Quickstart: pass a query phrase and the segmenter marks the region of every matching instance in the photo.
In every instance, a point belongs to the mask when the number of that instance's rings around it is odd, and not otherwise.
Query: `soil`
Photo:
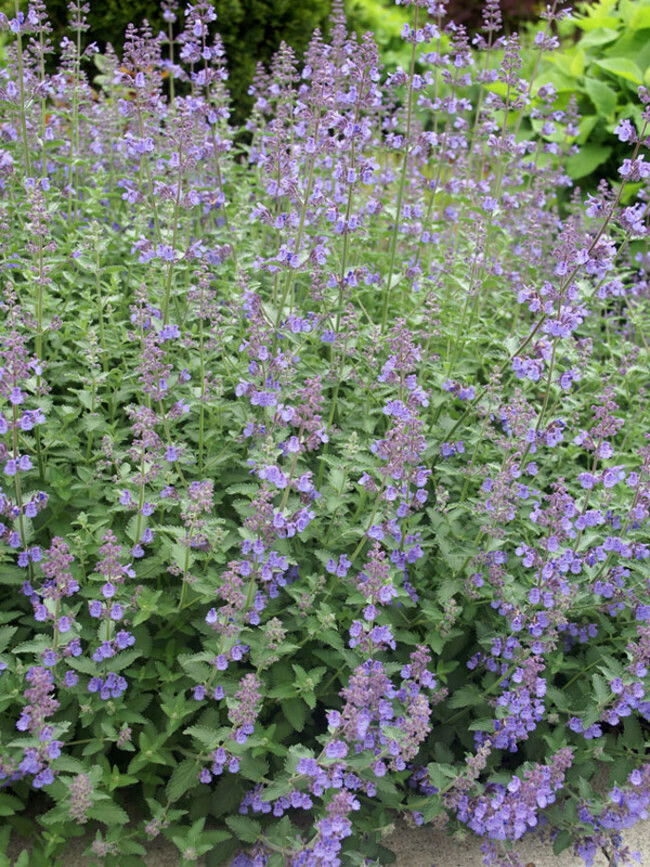
[[[482,855],[480,851],[481,840],[468,834],[461,837],[450,837],[441,829],[431,825],[420,828],[410,828],[402,822],[391,829],[386,828],[385,844],[397,854],[396,867],[482,867]],[[553,854],[552,846],[532,838],[521,842],[518,850],[522,863],[528,867],[585,867],[582,859],[571,855],[570,849],[558,856]],[[179,867],[181,862],[178,851],[174,845],[160,838],[150,844],[143,863],[147,867]],[[631,850],[640,852],[641,860],[636,863],[650,867],[650,823],[644,821],[625,833],[624,838]],[[65,853],[52,867],[90,867],[92,860],[83,856],[83,852],[91,842],[90,838],[79,838],[72,841]],[[8,854],[12,866],[24,845],[12,844]],[[595,860],[593,867],[607,867],[609,861],[600,854]],[[197,867],[204,867],[203,858],[196,861]]]

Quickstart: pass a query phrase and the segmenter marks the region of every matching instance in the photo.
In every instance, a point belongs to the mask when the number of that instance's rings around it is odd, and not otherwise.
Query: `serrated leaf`
[[[117,672],[123,670],[129,666],[138,658],[142,655],[141,651],[133,649],[131,650],[126,650],[119,653],[114,657],[106,661],[106,666],[109,671]]]
[[[447,784],[448,780],[457,775],[453,765],[442,763],[431,763],[427,765],[427,772],[432,783],[438,790],[443,789]]]
[[[140,541],[143,533],[147,526],[147,518],[140,515],[134,515],[127,524],[125,532],[127,536],[134,544]],[[139,531],[139,538],[136,537]]]
[[[166,790],[167,795],[169,802],[174,802],[180,799],[185,793],[199,784],[198,774],[200,769],[196,759],[186,758],[179,764],[174,769],[169,779]]]
[[[184,734],[191,736],[210,749],[216,749],[226,732],[225,728],[216,730],[210,727],[201,725],[194,725],[184,730]]]
[[[8,816],[13,815],[17,812],[21,811],[24,807],[22,801],[18,798],[7,793],[0,793],[0,816]]]
[[[580,39],[580,43],[583,48],[595,47],[609,43],[617,39],[619,35],[617,29],[606,27],[598,27],[586,34]]]
[[[270,698],[289,699],[297,696],[297,691],[296,686],[292,683],[284,683],[272,688],[267,694]]]
[[[229,486],[225,491],[229,494],[239,494],[253,496],[259,492],[259,485],[252,483],[237,483]]]
[[[281,708],[284,715],[289,722],[296,731],[301,732],[305,724],[307,713],[307,708],[303,701],[297,698],[291,698],[281,702]]]
[[[2,626],[0,629],[0,652],[4,651],[8,646],[11,640],[15,634],[18,630],[18,627],[10,626]]]
[[[467,684],[455,690],[447,702],[447,706],[451,709],[457,709],[477,705],[483,701],[482,695],[478,687],[474,684]]]
[[[18,567],[3,564],[0,570],[0,585],[15,586],[22,585],[25,580],[25,570]]]
[[[13,648],[12,653],[16,654],[33,653],[39,656],[48,647],[51,642],[48,637],[43,635],[31,641],[25,641]]]
[[[647,747],[647,740],[641,728],[638,718],[630,715],[623,720],[625,743],[626,749],[638,749],[642,751]]]
[[[186,528],[176,525],[158,525],[154,528],[157,534],[168,534],[174,536],[178,538],[185,535],[187,532]]]
[[[610,695],[610,690],[605,680],[601,675],[594,673],[591,678],[598,704],[602,706],[606,703]]]
[[[69,811],[69,804],[58,804],[44,814],[39,817],[39,822],[40,822],[46,825],[54,825],[58,823],[70,822]]]
[[[233,832],[238,841],[248,843],[256,843],[261,835],[261,824],[257,821],[244,816],[230,816],[225,819],[227,825]]]
[[[97,663],[96,663],[89,659],[81,656],[82,657],[71,657],[67,660],[67,664],[76,671],[93,676],[97,675],[98,669]]]
[[[129,819],[128,815],[124,809],[118,805],[109,801],[105,801],[95,805],[87,811],[87,816],[100,822],[108,826],[115,825],[123,825],[128,823]]]
[[[87,769],[86,764],[71,756],[67,755],[61,755],[60,757],[52,761],[52,766],[55,770],[69,773],[78,774],[85,773]]]

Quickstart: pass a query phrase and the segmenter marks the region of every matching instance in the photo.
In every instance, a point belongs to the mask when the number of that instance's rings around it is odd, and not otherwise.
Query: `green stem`
[[[404,152],[401,171],[394,225],[391,240],[387,285],[385,290],[381,326],[381,332],[384,333],[387,325],[391,291],[399,230],[399,224],[403,202],[410,147],[410,138],[413,110],[413,81],[416,58],[416,44],[414,39],[412,46],[407,101],[407,117]],[[414,30],[417,30],[419,6],[415,5]]]

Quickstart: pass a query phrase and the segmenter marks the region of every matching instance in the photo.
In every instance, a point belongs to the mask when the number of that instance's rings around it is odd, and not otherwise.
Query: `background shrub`
[[[540,71],[539,83],[550,82],[555,86],[562,104],[566,104],[572,96],[577,95],[580,114],[579,135],[580,153],[568,160],[567,167],[570,176],[587,189],[593,190],[601,177],[615,179],[626,152],[626,145],[613,133],[620,119],[628,118],[638,126],[643,125],[637,95],[638,87],[650,85],[650,3],[646,0],[598,0],[593,3],[578,3],[574,14],[559,25],[559,32],[562,38],[562,50],[546,57]],[[632,194],[634,189],[631,185],[627,193]]]

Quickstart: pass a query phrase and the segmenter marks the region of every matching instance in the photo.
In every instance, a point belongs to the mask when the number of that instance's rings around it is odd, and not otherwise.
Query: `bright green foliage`
[[[360,33],[371,31],[380,49],[382,61],[389,67],[399,65],[404,68],[408,68],[410,53],[400,36],[404,24],[411,20],[407,10],[403,7],[388,3],[384,0],[351,0],[346,6],[349,21],[355,30]]]
[[[622,118],[630,118],[639,130],[642,126],[641,113],[637,92],[640,85],[648,86],[650,82],[650,0],[600,0],[594,4],[579,3],[573,16],[559,24],[559,33],[562,43],[562,50],[546,55],[537,84],[552,83],[565,102],[576,95],[581,116],[578,140],[581,153],[568,161],[567,168],[571,177],[583,186],[595,187],[600,177],[613,177],[625,154],[626,145],[619,142],[612,130]]]

